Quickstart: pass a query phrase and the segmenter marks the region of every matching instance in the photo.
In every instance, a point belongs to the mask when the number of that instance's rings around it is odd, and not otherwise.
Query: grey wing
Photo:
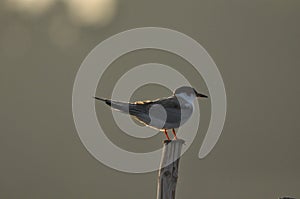
[[[151,124],[151,117],[155,122],[154,126],[160,128],[164,126],[161,124],[178,122],[178,117],[180,120],[180,115],[179,104],[176,98],[172,97],[150,101],[139,101],[132,103],[123,102],[117,101],[96,97],[95,99],[103,101],[114,109],[129,114],[133,116],[141,122],[147,125]]]
[[[181,118],[181,110],[182,110],[179,102],[176,97],[173,97],[169,98],[162,100],[161,104],[164,108],[167,114],[167,116],[165,124],[165,128],[169,129],[170,128],[177,128],[180,126]]]
[[[150,101],[141,101],[133,103],[129,103],[117,101],[115,101],[103,98],[95,97],[98,100],[104,101],[106,104],[110,106],[114,109],[123,112],[121,113],[126,113],[136,117],[138,120],[146,124],[149,124],[151,120],[149,116],[149,110],[151,106],[152,102]]]
[[[153,118],[152,119],[156,119],[164,123],[163,129],[164,128],[168,128],[168,126],[172,126],[172,128],[178,128],[181,120],[181,113],[180,104],[176,97],[170,97],[168,98],[160,99],[153,101],[136,102],[132,104],[130,104],[129,109],[129,113],[134,116],[139,120],[148,125],[151,123],[151,116]]]
[[[140,121],[146,124],[146,125],[150,124],[151,120],[149,115],[149,111],[152,104],[151,102],[144,103],[140,102],[138,103],[130,103],[129,108],[129,114],[135,117]]]

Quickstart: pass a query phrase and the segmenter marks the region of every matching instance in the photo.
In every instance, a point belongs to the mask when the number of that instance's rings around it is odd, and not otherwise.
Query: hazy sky
[[[200,103],[201,113],[200,129],[191,147],[181,158],[176,198],[275,198],[286,195],[300,198],[300,163],[299,159],[300,143],[299,103],[300,99],[299,76],[300,30],[299,26],[300,12],[300,3],[296,0],[264,0],[242,1],[235,0],[221,1],[213,0],[189,1],[100,0],[3,0],[0,4],[0,87],[1,91],[0,134],[0,198],[17,199],[52,198],[155,198],[156,192],[157,172],[142,174],[131,174],[119,172],[105,166],[92,157],[81,142],[75,128],[72,115],[72,91],[74,79],[82,61],[97,44],[112,35],[131,28],[153,26],[175,29],[192,37],[204,47],[215,61],[223,77],[227,94],[228,108],[225,126],[219,141],[211,154],[202,160],[198,160],[198,152],[208,125],[210,114],[210,101]],[[156,50],[143,50],[126,54],[115,61],[105,73],[98,86],[97,95],[109,97],[114,84],[123,73],[137,65],[152,62],[162,63],[171,66],[187,76],[197,89],[207,94],[207,89],[201,77],[190,64],[173,54]],[[114,123],[110,110],[102,104],[96,104],[97,114],[106,116],[98,120],[109,133],[108,137],[120,147],[133,151],[151,151],[161,146],[162,134],[146,139],[135,139],[124,134]],[[170,91],[156,85],[150,85],[139,88],[132,99],[146,99],[169,95]]]

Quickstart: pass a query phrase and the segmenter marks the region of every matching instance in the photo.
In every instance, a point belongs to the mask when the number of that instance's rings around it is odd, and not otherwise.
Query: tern
[[[133,118],[147,126],[157,129],[164,132],[168,140],[170,140],[167,130],[172,129],[172,133],[174,134],[174,139],[177,139],[175,128],[178,128],[184,124],[191,116],[193,112],[194,108],[194,100],[197,98],[208,98],[208,96],[197,92],[194,88],[187,86],[183,86],[175,90],[172,96],[165,98],[160,98],[155,100],[151,100],[131,102],[126,102],[116,101],[109,99],[97,97],[93,97],[96,99],[104,102],[112,108],[126,114],[133,116]]]

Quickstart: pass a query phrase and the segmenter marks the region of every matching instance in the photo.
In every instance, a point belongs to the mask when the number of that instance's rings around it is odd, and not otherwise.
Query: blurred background
[[[209,100],[200,105],[203,112],[198,134],[193,144],[181,159],[176,198],[276,198],[287,195],[300,198],[300,144],[299,103],[300,99],[299,76],[300,29],[299,25],[300,13],[300,2],[296,0],[259,0],[245,1],[229,0],[225,1],[209,0],[167,1],[117,0],[1,0],[0,5],[0,87],[1,91],[0,134],[0,198],[7,199],[62,198],[156,198],[157,172],[142,174],[129,174],[116,171],[101,164],[89,154],[79,139],[73,122],[71,102],[73,83],[81,62],[97,44],[112,35],[128,29],[147,26],[165,27],[185,33],[199,42],[208,52],[216,63],[223,77],[227,93],[228,107],[227,117],[223,133],[212,153],[203,160],[199,160],[197,154],[210,118]],[[207,93],[207,89],[201,78],[189,63],[173,54],[156,50],[143,50],[129,53],[116,60],[107,71],[99,83],[97,94],[109,98],[114,83],[124,72],[137,65],[150,62],[157,62],[169,65],[186,75],[197,89]],[[102,104],[95,104],[99,115],[108,115],[100,121],[110,133],[108,137],[116,144],[131,151],[149,151],[161,146],[163,135],[158,135],[148,140],[134,139],[121,132],[112,121],[110,110]],[[149,99],[169,95],[171,91],[157,85],[146,85],[135,92],[133,99]]]

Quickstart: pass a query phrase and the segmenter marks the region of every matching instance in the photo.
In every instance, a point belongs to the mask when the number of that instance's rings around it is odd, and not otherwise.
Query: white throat
[[[179,93],[181,94],[176,94],[176,97],[179,98],[183,99],[184,100],[188,103],[192,105],[194,104],[194,102],[195,96],[193,95],[188,95],[184,93]]]

